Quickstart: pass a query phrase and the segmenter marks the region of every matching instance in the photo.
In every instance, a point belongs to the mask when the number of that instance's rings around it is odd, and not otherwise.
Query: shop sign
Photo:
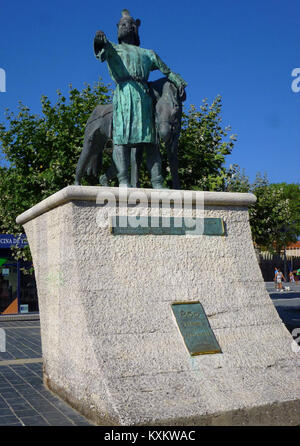
[[[18,237],[13,236],[15,235],[7,234],[0,234],[0,249],[3,248],[10,248],[14,246],[22,248],[28,245],[27,239],[25,233]]]

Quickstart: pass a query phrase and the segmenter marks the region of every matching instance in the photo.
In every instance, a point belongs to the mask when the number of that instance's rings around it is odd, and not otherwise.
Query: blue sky
[[[238,140],[227,164],[238,163],[253,180],[257,171],[266,172],[271,182],[300,182],[300,134],[299,115],[300,93],[294,93],[291,88],[293,68],[300,67],[300,0],[216,0],[212,1],[194,0],[177,1],[155,0],[145,2],[134,0],[99,1],[55,0],[42,2],[35,0],[17,1],[1,3],[0,47],[0,68],[5,69],[7,78],[6,93],[0,93],[0,121],[4,123],[3,110],[8,107],[15,112],[19,99],[35,112],[40,112],[40,98],[43,93],[55,101],[57,88],[66,93],[70,83],[81,89],[84,83],[93,83],[101,76],[106,84],[110,82],[106,65],[98,62],[93,56],[93,39],[96,29],[104,30],[110,40],[116,41],[116,26],[123,8],[128,8],[134,18],[141,18],[140,36],[142,47],[154,49],[173,71],[180,73],[187,82],[187,104],[201,105],[202,99],[206,97],[210,102],[220,93],[223,99],[223,125],[232,125],[232,131],[238,135]],[[154,72],[152,79],[159,76]]]

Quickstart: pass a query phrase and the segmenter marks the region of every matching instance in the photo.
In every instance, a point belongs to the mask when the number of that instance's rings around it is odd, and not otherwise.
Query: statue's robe
[[[113,98],[113,141],[115,145],[133,145],[143,143],[156,143],[156,135],[153,103],[148,87],[147,82],[150,72],[158,69],[172,82],[178,87],[186,84],[180,76],[172,72],[161,60],[154,51],[145,49],[132,45],[123,43],[117,44],[107,41],[104,47],[96,56],[99,60],[107,62],[110,74],[116,85]]]

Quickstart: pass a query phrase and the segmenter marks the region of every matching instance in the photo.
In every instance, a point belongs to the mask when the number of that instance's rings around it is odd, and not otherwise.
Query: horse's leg
[[[112,163],[111,164],[103,175],[101,175],[99,179],[99,183],[103,186],[109,186],[109,181],[110,181],[117,176],[117,169],[112,159]]]
[[[165,120],[158,124],[158,132],[161,139],[165,144],[166,147],[168,160],[172,178],[172,185],[173,189],[180,189],[180,183],[178,173],[178,165],[177,150],[178,146],[179,132],[175,132],[167,118]],[[159,117],[167,115],[162,111]]]
[[[164,180],[161,170],[162,170],[161,165],[161,159],[159,150],[158,145],[154,144],[145,144],[146,154],[146,162],[148,170],[151,176],[151,181],[153,189],[154,188],[160,189],[164,188],[163,184]]]
[[[180,182],[178,174],[178,159],[177,155],[178,143],[179,135],[173,134],[172,136],[166,145],[167,155],[169,163],[172,179],[172,183],[173,189],[180,189]]]
[[[131,148],[131,186],[135,188],[139,188],[140,187],[139,176],[140,167],[142,162],[143,154],[143,146],[139,146],[135,148]]]
[[[86,167],[90,158],[90,152],[92,143],[92,139],[90,138],[85,138],[84,143],[83,149],[80,155],[77,165],[76,170],[75,185],[80,185],[81,181],[82,178],[85,173],[86,169]]]

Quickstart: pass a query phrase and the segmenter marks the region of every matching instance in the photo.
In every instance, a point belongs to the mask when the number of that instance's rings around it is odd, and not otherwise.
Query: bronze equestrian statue
[[[157,142],[157,133],[155,125],[153,98],[155,94],[155,87],[151,92],[149,87],[148,78],[151,71],[159,69],[175,87],[182,101],[184,97],[186,83],[179,75],[172,72],[164,63],[154,51],[141,48],[138,30],[141,22],[132,18],[127,10],[123,10],[121,19],[118,24],[118,44],[110,43],[102,31],[97,32],[94,41],[94,51],[96,56],[101,62],[106,61],[112,78],[116,84],[116,90],[114,91],[112,111],[112,126],[109,127],[109,121],[108,116],[111,111],[110,105],[96,107],[89,119],[87,125],[83,150],[78,163],[76,174],[76,184],[80,184],[80,179],[85,172],[97,175],[101,167],[102,151],[108,136],[113,139],[113,159],[117,169],[117,174],[120,186],[130,187],[129,173],[130,159],[132,153],[138,167],[142,151],[146,151],[147,166],[150,174],[153,188],[163,188],[163,178],[161,172],[161,160]],[[173,125],[170,120],[161,121],[162,134],[167,134],[166,128]],[[162,90],[168,86],[166,80],[162,86]],[[174,159],[173,152],[169,149],[170,158]],[[178,179],[174,174],[174,180],[178,186]],[[137,169],[135,183],[138,183]],[[181,109],[181,100],[177,108]],[[173,164],[176,165],[177,156]],[[174,127],[178,125],[174,122]]]

